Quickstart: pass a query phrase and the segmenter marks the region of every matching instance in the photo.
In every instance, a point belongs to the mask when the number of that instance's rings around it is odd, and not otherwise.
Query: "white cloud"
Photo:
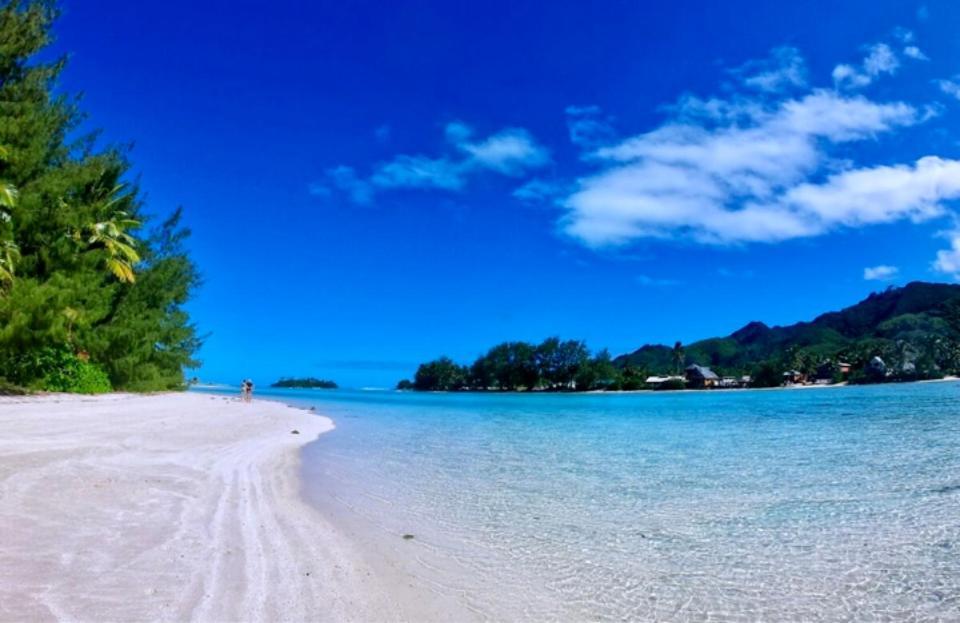
[[[832,77],[837,87],[859,88],[870,84],[871,78],[865,74],[861,73],[851,65],[845,64],[839,64],[833,70]]]
[[[448,190],[460,190],[465,184],[465,170],[461,163],[455,163],[445,158],[431,158],[420,156],[399,155],[389,162],[379,165],[369,181],[373,185],[380,188],[432,188]]]
[[[884,43],[878,43],[869,47],[869,52],[864,60],[863,65],[864,69],[868,75],[875,77],[885,73],[895,73],[900,65],[899,60],[890,46]]]
[[[624,244],[642,237],[691,237],[702,242],[721,243],[780,240],[818,234],[837,220],[822,216],[812,208],[826,204],[833,188],[842,183],[855,184],[858,179],[834,178],[819,193],[802,185],[829,160],[822,146],[871,138],[895,128],[918,122],[917,110],[903,103],[876,103],[861,97],[846,97],[821,89],[798,99],[787,99],[772,107],[741,106],[750,121],[727,121],[726,112],[703,120],[672,120],[652,131],[595,151],[592,160],[604,166],[600,172],[580,179],[578,188],[562,202],[568,210],[564,223],[566,232],[591,246]],[[712,110],[729,110],[722,105]]]
[[[773,49],[768,59],[761,61],[751,61],[734,70],[734,74],[741,76],[742,81],[746,86],[762,91],[774,93],[783,91],[790,88],[803,87],[807,85],[807,71],[805,62],[797,49],[788,46]]]
[[[829,177],[825,184],[803,184],[790,189],[780,200],[783,206],[811,217],[828,229],[835,225],[857,226],[891,222],[905,218],[921,221],[944,214],[942,202],[960,197],[960,161],[928,156],[911,165],[878,166],[847,171]]]
[[[960,198],[960,161],[927,156],[911,164],[860,166],[832,155],[842,143],[879,139],[884,134],[925,121],[932,114],[902,102],[878,102],[861,96],[816,89],[804,95],[774,100],[737,94],[725,99],[686,96],[670,109],[671,118],[653,130],[589,152],[588,158],[599,170],[578,180],[576,188],[559,202],[567,211],[560,224],[566,233],[592,247],[624,245],[643,238],[684,238],[707,244],[771,242],[818,235],[841,228],[893,222],[904,219],[920,221],[943,215],[945,201]],[[888,45],[871,46],[863,76],[895,71],[897,63]]]
[[[529,170],[540,168],[550,162],[550,154],[546,148],[538,144],[526,130],[517,128],[509,128],[501,131],[481,141],[475,142],[464,141],[458,142],[456,146],[472,156],[466,165],[473,165],[495,171],[504,175],[516,177]]]
[[[937,83],[941,90],[946,94],[954,97],[960,100],[960,75],[951,80],[939,80]]]
[[[906,47],[902,50],[904,55],[915,60],[927,61],[930,58],[921,50],[916,46],[911,45]]]
[[[960,280],[960,230],[955,229],[944,234],[950,242],[950,248],[945,250],[938,251],[933,266],[936,271],[951,275],[955,280]]]
[[[892,279],[898,275],[899,271],[897,267],[886,265],[879,265],[877,266],[864,268],[863,277],[866,280],[877,280],[884,281]]]
[[[480,140],[472,140],[474,130],[462,122],[454,121],[444,127],[445,139],[454,146],[459,153],[434,157],[422,155],[399,154],[388,161],[375,165],[371,174],[365,178],[358,176],[354,168],[347,166],[334,167],[326,172],[328,182],[334,187],[346,193],[353,202],[360,204],[370,204],[377,192],[392,189],[431,189],[449,191],[460,191],[466,186],[470,176],[487,171],[510,177],[520,177],[532,170],[544,167],[551,162],[549,151],[535,140],[526,130],[519,128],[507,128]],[[325,184],[313,184],[311,194],[325,194],[318,189],[330,190]]]
[[[832,74],[836,88],[848,88],[853,89],[865,87],[883,74],[894,74],[900,66],[900,60],[892,48],[887,43],[877,43],[867,47],[867,54],[864,58],[860,68],[847,64],[840,64],[835,67]],[[921,52],[917,48],[915,52]]]

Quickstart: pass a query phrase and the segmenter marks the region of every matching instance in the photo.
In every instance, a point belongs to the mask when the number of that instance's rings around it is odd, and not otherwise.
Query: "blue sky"
[[[960,228],[953,223],[960,186],[960,6],[952,2],[863,1],[791,3],[729,2],[337,2],[122,2],[111,0],[65,0],[56,49],[72,56],[61,88],[83,92],[90,125],[104,129],[103,141],[134,143],[132,158],[151,212],[161,215],[182,204],[205,282],[189,309],[207,338],[200,377],[229,383],[247,375],[264,384],[281,375],[317,375],[351,386],[385,386],[413,373],[416,363],[443,354],[466,361],[501,340],[577,337],[618,354],[651,342],[687,341],[727,333],[754,319],[782,325],[850,304],[876,290],[913,280],[954,280],[960,272]]]

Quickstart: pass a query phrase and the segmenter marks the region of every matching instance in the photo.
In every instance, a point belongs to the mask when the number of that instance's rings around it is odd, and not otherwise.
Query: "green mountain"
[[[896,375],[930,377],[960,371],[960,285],[914,282],[904,286],[872,294],[863,301],[839,311],[826,313],[809,322],[770,327],[761,322],[751,322],[728,336],[705,339],[682,347],[684,363],[708,366],[723,374],[750,374],[763,364],[812,373],[825,361],[843,361],[852,365],[855,371],[863,368],[872,357],[879,355]],[[673,372],[678,364],[673,347],[662,345],[646,345],[635,351],[616,358],[613,363],[622,368],[633,367],[653,373]]]

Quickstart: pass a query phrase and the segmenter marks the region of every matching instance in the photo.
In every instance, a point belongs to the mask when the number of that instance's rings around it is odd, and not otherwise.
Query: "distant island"
[[[311,377],[305,378],[282,378],[270,386],[276,388],[308,388],[331,389],[337,389],[338,385],[334,381],[319,379]]]
[[[710,338],[687,345],[645,345],[631,353],[612,358],[606,349],[592,354],[584,341],[549,338],[538,345],[520,341],[499,343],[469,365],[460,365],[446,356],[420,365],[413,379],[399,381],[397,389],[427,391],[602,391],[737,388],[811,384],[870,383],[934,379],[960,374],[960,285],[914,282],[902,287],[891,287],[845,309],[821,315],[814,320],[775,328],[755,321],[725,337]]]

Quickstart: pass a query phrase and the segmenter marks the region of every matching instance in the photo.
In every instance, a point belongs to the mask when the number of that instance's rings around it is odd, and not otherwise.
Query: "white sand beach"
[[[60,396],[0,399],[0,620],[163,621],[397,620],[438,617],[429,604],[415,599],[397,604],[397,578],[387,595],[382,570],[377,573],[359,557],[346,538],[300,498],[299,448],[334,427],[330,419],[273,402],[240,403],[237,399],[197,394],[165,394],[148,396],[112,395],[96,397]]]

